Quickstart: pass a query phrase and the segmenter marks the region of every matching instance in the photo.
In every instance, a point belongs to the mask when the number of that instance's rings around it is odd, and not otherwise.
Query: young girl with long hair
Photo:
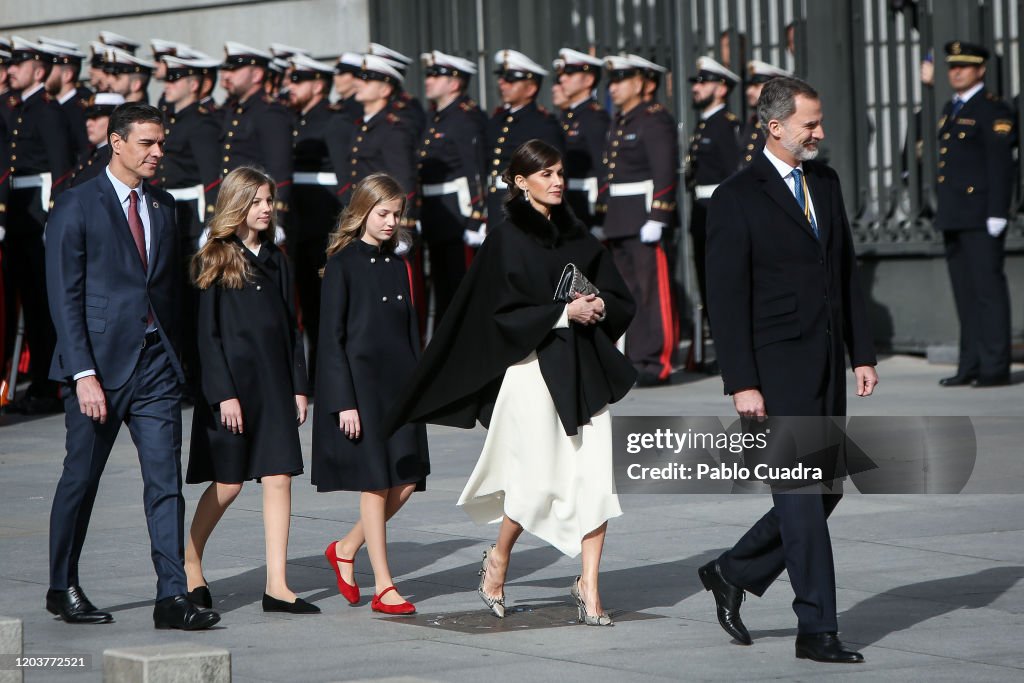
[[[371,609],[388,614],[410,614],[416,608],[399,594],[390,575],[386,547],[386,523],[403,505],[415,489],[422,490],[430,467],[424,425],[408,425],[389,437],[381,427],[394,396],[414,370],[419,354],[419,337],[406,263],[395,254],[406,192],[387,173],[369,175],[357,185],[329,243],[323,277],[321,319],[316,376],[317,395],[313,430],[312,481],[319,491],[360,491],[360,519],[345,537],[328,545],[325,554],[336,574],[339,591],[352,604],[358,603],[360,594],[354,576],[354,557],[365,542],[376,582]]]
[[[293,283],[285,255],[273,245],[275,182],[263,172],[243,166],[226,175],[220,189],[208,240],[193,259],[193,276],[200,293],[198,328],[202,398],[195,403],[187,483],[212,482],[200,498],[192,523],[184,559],[191,601],[209,607],[213,601],[202,570],[203,551],[214,528],[245,482],[254,479],[262,483],[267,575],[262,604],[264,612],[318,613],[320,609],[296,596],[285,582],[293,476],[304,472],[297,428],[306,420],[308,384],[302,345],[297,330],[292,293]]]

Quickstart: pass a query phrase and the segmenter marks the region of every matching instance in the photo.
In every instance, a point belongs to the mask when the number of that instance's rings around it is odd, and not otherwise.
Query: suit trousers
[[[690,225],[690,233],[692,242],[695,271],[702,306],[707,310],[706,261],[706,241],[707,231],[706,227],[707,219],[708,200],[700,200],[694,199],[691,204]]]
[[[988,378],[1000,378],[1009,376],[1011,355],[1010,306],[1008,286],[1004,271],[1004,253],[1005,231],[998,237],[993,237],[984,229],[943,231],[945,251],[960,327],[960,342],[958,375],[977,375]]]
[[[718,560],[724,577],[729,582],[760,597],[785,568],[788,572],[794,593],[793,609],[798,618],[798,634],[804,635],[837,631],[834,564],[827,520],[842,497],[842,493],[775,493],[773,497],[774,507],[749,529],[734,547],[722,554]]]
[[[672,302],[672,286],[666,254],[660,243],[646,244],[636,237],[609,239],[608,244],[614,261],[636,302],[636,313],[626,333],[626,355],[638,372],[651,374],[663,380],[669,377],[672,369],[673,356],[678,342],[676,310]]]
[[[50,588],[61,590],[79,583],[78,566],[101,476],[122,423],[127,425],[138,452],[144,487],[144,504],[151,544],[151,556],[157,575],[157,600],[187,592],[184,568],[184,499],[182,495],[180,385],[162,341],[143,348],[134,372],[123,387],[106,391],[108,417],[104,425],[81,413],[75,390],[70,386],[65,401],[66,455],[50,515]]]

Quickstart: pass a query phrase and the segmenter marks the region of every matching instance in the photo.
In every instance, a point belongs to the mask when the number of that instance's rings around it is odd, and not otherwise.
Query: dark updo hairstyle
[[[524,193],[514,184],[514,178],[518,175],[526,177],[560,162],[562,158],[561,153],[554,147],[539,139],[531,139],[517,148],[513,154],[509,166],[502,176],[508,187],[508,195],[504,203],[522,199]]]

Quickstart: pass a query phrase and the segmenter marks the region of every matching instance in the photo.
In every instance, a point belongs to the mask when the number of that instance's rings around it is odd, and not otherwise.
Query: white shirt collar
[[[28,99],[40,90],[44,88],[45,84],[41,83],[33,87],[23,90],[20,95],[22,102]]]
[[[58,103],[62,105],[66,103],[74,97],[77,93],[76,89],[73,88],[63,95],[57,98]]]
[[[785,178],[789,176],[795,168],[800,168],[802,172],[802,164],[795,167],[790,165],[771,153],[766,145],[763,150],[765,155],[775,168],[781,177]]]
[[[105,170],[108,178],[112,184],[114,188],[120,203],[123,204],[128,201],[128,196],[132,189],[117,178],[111,171],[108,165]],[[144,183],[140,183],[139,187],[133,188],[139,192],[139,200],[141,205],[145,195],[144,187]]]
[[[725,108],[725,102],[701,113],[701,119],[706,120],[712,116],[719,111]]]
[[[984,87],[984,82],[979,82],[974,86],[966,91],[961,95],[954,94],[954,99],[958,98],[957,97],[965,103],[969,100],[976,94]]]

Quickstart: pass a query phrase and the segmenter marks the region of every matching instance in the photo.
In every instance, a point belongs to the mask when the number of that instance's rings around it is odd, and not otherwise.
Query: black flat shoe
[[[185,595],[175,595],[155,602],[153,615],[155,629],[178,629],[190,631],[210,628],[220,621],[220,615],[215,611],[198,607],[188,600]]]
[[[953,376],[945,378],[939,380],[939,385],[945,387],[965,386],[970,385],[973,381],[977,379],[977,375],[971,373],[961,374],[959,373]]]
[[[1010,377],[1006,375],[1001,376],[992,376],[988,377],[984,376],[980,376],[972,382],[972,386],[976,388],[999,387],[1011,385]]]
[[[70,586],[65,590],[50,589],[46,593],[46,608],[48,612],[57,616],[65,622],[71,624],[104,624],[113,622],[112,615],[106,612],[99,611],[88,599],[80,587],[76,586]]]
[[[213,605],[212,598],[208,585],[202,585],[188,592],[186,596],[189,601],[195,605],[202,608],[211,609]]]
[[[262,608],[264,612],[279,612],[295,614],[318,614],[322,611],[317,606],[297,597],[295,602],[288,602],[276,599],[265,593],[262,600]]]
[[[698,570],[698,575],[706,590],[712,592],[716,602],[716,611],[718,620],[722,628],[737,641],[744,645],[752,645],[752,640],[740,617],[740,606],[745,594],[743,589],[731,584],[723,577],[718,561],[716,560],[705,565]]]
[[[864,663],[864,657],[858,652],[846,649],[835,632],[796,636],[795,655],[797,659],[808,659],[819,662],[828,663]]]

